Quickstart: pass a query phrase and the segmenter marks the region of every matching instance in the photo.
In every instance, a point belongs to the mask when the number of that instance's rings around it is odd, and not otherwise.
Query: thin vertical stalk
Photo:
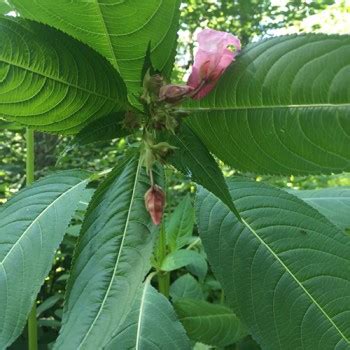
[[[157,251],[158,259],[157,259],[160,265],[161,265],[167,254],[166,238],[165,229],[163,221],[161,225],[159,236]],[[158,275],[158,284],[159,292],[163,294],[166,298],[169,298],[170,278],[170,274],[169,272],[159,271],[157,277]]]
[[[27,127],[26,134],[26,150],[27,148],[26,155],[26,184],[29,185],[34,181],[34,131],[28,128]],[[34,302],[32,309],[28,317],[28,350],[37,350],[38,348],[37,322],[36,313],[36,302]]]

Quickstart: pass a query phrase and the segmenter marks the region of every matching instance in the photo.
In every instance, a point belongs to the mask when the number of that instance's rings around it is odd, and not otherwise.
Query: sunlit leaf
[[[104,58],[84,45],[66,35],[46,26],[40,24],[13,18],[3,17],[0,21],[0,117],[32,127],[38,130],[63,133],[74,133],[93,120],[97,119],[111,112],[125,107],[126,101],[126,88],[120,76]]]
[[[151,44],[151,59],[154,67],[169,76],[174,61],[178,26],[180,0],[167,0],[163,1],[155,0],[140,1],[136,0],[128,0],[113,2],[104,2],[99,0],[85,1],[27,0],[11,0],[18,11],[25,17],[48,24],[63,31],[85,43],[107,58],[111,63],[121,74],[132,94],[139,92],[141,84],[141,75],[148,45]]]

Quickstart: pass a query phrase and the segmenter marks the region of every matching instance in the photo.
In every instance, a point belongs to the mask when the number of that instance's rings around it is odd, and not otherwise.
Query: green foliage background
[[[172,77],[172,81],[181,81],[185,72],[192,65],[195,49],[195,34],[198,27],[208,27],[231,32],[240,37],[243,45],[259,37],[273,35],[274,30],[299,25],[298,29],[303,30],[300,24],[306,17],[320,12],[329,6],[335,6],[333,0],[320,0],[308,2],[300,0],[289,1],[286,6],[274,6],[269,0],[187,0],[181,4],[181,25],[179,35],[179,46],[175,70]],[[77,168],[83,167],[87,170],[100,171],[113,167],[129,146],[133,146],[137,141],[132,136],[102,143],[73,147],[68,147],[72,137],[61,137],[48,134],[36,133],[36,178],[55,170]],[[42,303],[40,325],[40,343],[42,349],[47,349],[49,343],[56,340],[61,319],[63,295],[70,265],[73,249],[86,207],[83,202],[54,260],[53,267],[37,299]],[[0,120],[0,204],[25,185],[25,149],[24,130]],[[263,180],[278,186],[302,189],[313,189],[331,186],[350,186],[350,174],[341,175],[292,177],[261,176],[256,178],[257,182]],[[171,211],[187,191],[194,193],[194,185],[180,174],[168,171],[167,175],[168,190],[171,200],[166,211]],[[219,285],[210,273],[204,284],[204,298],[208,301],[219,302],[223,296]],[[12,349],[23,349],[26,333],[13,344]],[[350,7],[345,1],[337,2],[337,8],[344,12],[350,12]],[[230,349],[253,349],[258,346],[245,343],[236,345]],[[232,175],[235,170],[221,164],[225,175]],[[172,280],[185,273],[184,269],[172,274]],[[197,236],[196,226],[192,235]]]

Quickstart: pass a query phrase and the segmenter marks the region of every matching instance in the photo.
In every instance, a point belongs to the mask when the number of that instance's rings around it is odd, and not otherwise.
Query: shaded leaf
[[[167,349],[171,350],[175,349],[182,350],[191,349],[189,340],[170,303],[164,296],[156,291],[147,280],[143,285],[129,315],[124,323],[118,330],[110,343],[106,346],[105,350],[124,349]]]
[[[193,265],[196,267],[196,271],[200,278],[204,278],[204,277],[207,272],[207,264],[205,258],[199,253],[195,251],[182,249],[173,252],[167,255],[164,259],[161,266],[161,270],[166,271],[172,271],[189,265]]]
[[[190,195],[187,195],[180,203],[175,209],[172,213],[168,222],[167,221],[166,230],[169,248],[173,251],[179,249],[188,244],[189,237],[191,237],[194,225],[194,210],[191,199]]]
[[[53,307],[58,301],[62,300],[63,297],[64,296],[59,294],[55,294],[51,296],[43,301],[37,308],[36,313],[37,317],[38,317],[43,313]]]
[[[293,35],[272,38],[247,46],[237,58],[236,62],[227,70],[215,89],[208,97],[197,103],[193,103],[186,108],[191,114],[188,123],[208,148],[212,152],[226,163],[239,170],[261,174],[305,174],[336,173],[350,170],[350,39],[349,35],[306,34],[297,36]]]
[[[67,227],[73,215],[87,182],[87,174],[79,171],[63,171],[48,176],[36,182],[32,185],[22,190],[13,197],[4,205],[0,207],[0,340],[0,348],[7,348],[21,333],[38,292],[51,267],[55,252],[63,238]]]
[[[197,211],[200,234],[210,262],[216,276],[223,286],[227,300],[239,318],[249,327],[254,339],[264,348],[271,349],[346,349],[350,347],[350,320],[348,316],[350,312],[350,238],[315,210],[296,197],[282,190],[244,178],[233,178],[228,183],[237,208],[241,214],[242,222],[238,221],[220,201],[204,189],[199,190]]]
[[[236,342],[246,335],[246,330],[232,310],[225,306],[216,304],[212,304],[205,301],[184,298],[175,301],[174,306],[176,312],[187,333],[192,340],[206,344],[219,347],[224,347]]]
[[[105,142],[117,138],[123,137],[129,135],[130,131],[124,128],[122,124],[125,115],[125,111],[120,111],[122,112],[113,113],[99,119],[85,126],[75,137],[73,141],[72,146],[77,145],[84,145],[96,142]]]
[[[170,295],[172,298],[172,300],[176,300],[180,298],[203,299],[203,292],[201,286],[198,282],[194,277],[188,273],[178,278],[171,284],[170,289]]]
[[[235,207],[228,191],[227,185],[221,170],[215,160],[202,142],[187,125],[183,125],[179,133],[174,135],[170,136],[169,141],[170,144],[178,148],[167,157],[167,161],[184,174],[188,176],[197,183],[203,186],[220,198],[236,215],[239,215]]]
[[[88,208],[76,250],[74,254],[73,263],[68,284],[61,331],[54,349],[94,349],[101,348],[106,345],[119,325],[123,323],[130,310],[135,297],[145,275],[150,267],[150,260],[154,239],[154,227],[145,208],[143,197],[149,186],[149,179],[137,158],[125,158],[113,171],[96,191]]]
[[[338,226],[343,229],[350,229],[350,187],[336,187],[334,188],[329,188],[314,190],[299,190],[291,191],[290,193],[300,198],[308,204],[315,208],[322,214],[328,218],[332,223]]]

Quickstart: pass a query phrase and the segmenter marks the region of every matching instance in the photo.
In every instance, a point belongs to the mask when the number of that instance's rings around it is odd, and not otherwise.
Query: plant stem
[[[34,131],[27,128],[26,133],[26,146],[27,150],[26,155],[26,184],[29,185],[34,181]],[[36,311],[36,302],[34,302],[32,309],[28,317],[28,350],[38,350],[38,344]]]
[[[157,256],[159,264],[160,267],[167,253],[166,238],[164,224],[162,223],[161,225],[158,243],[157,252]],[[166,298],[169,298],[170,277],[170,273],[159,270],[158,273],[158,284],[159,292],[163,294]]]

